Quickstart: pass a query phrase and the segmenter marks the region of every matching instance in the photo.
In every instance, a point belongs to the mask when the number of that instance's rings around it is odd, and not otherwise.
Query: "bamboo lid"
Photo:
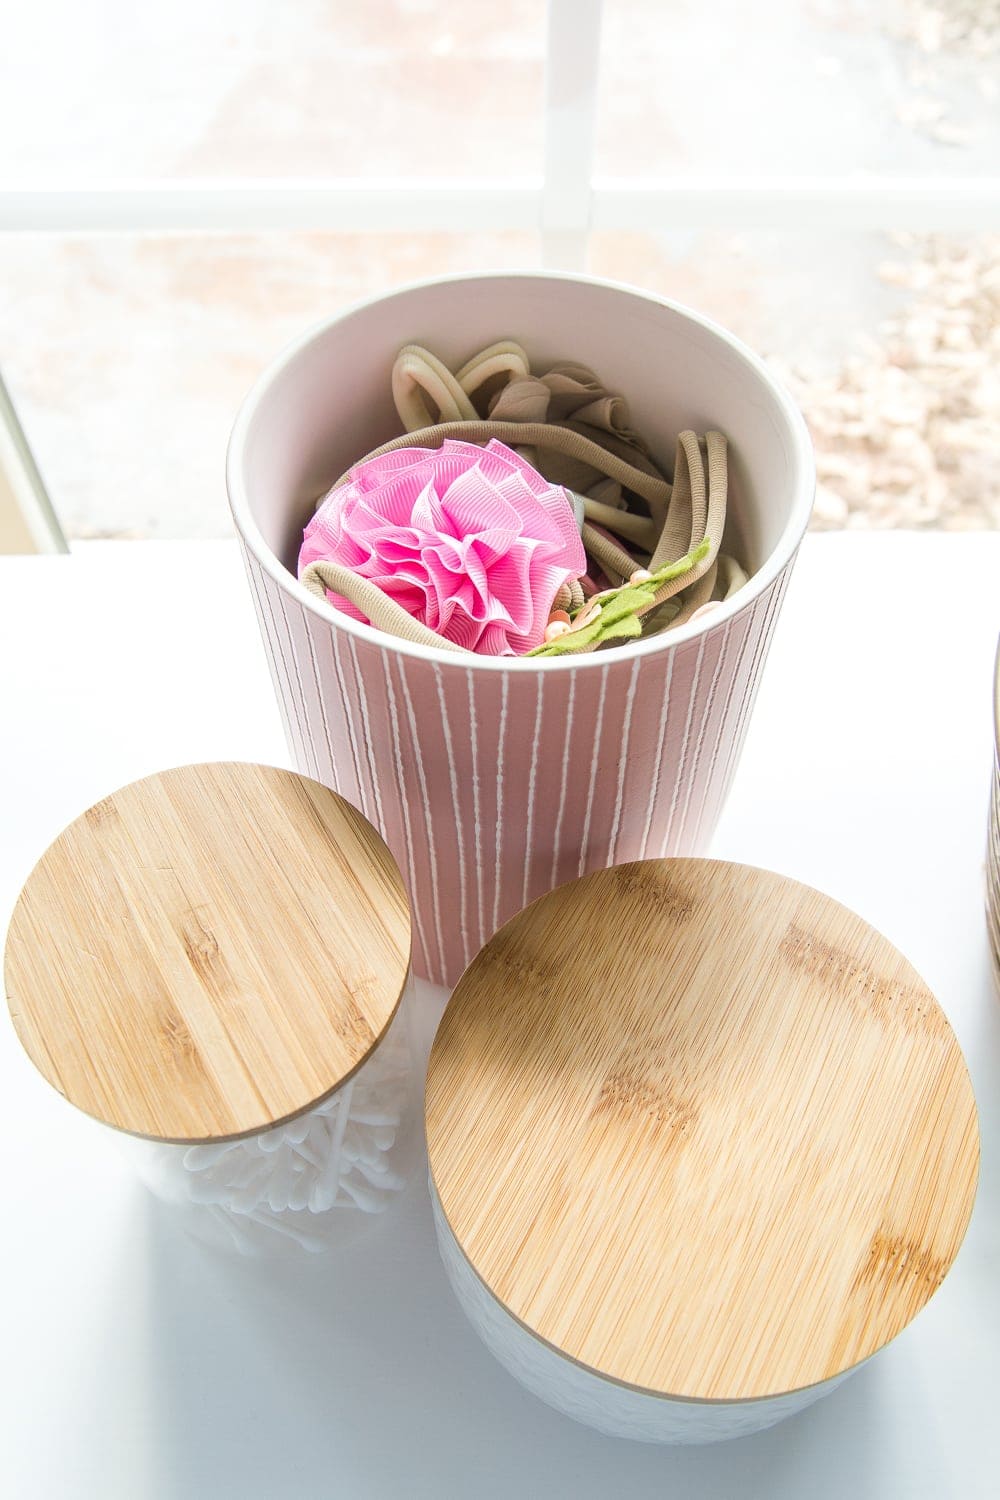
[[[13,1023],[29,1056],[52,1085],[86,1113],[123,1131],[161,1139],[201,1141],[254,1133],[313,1107],[357,1069],[389,1026],[407,981],[410,950],[409,909],[398,869],[382,839],[358,811],[325,787],[291,772],[249,764],[223,763],[183,767],[131,784],[91,808],[56,839],[30,874],[17,903],[6,945],[5,982]]]
[[[808,887],[761,870],[716,861],[681,859],[631,864],[593,874],[544,896],[508,923],[473,961],[448,1004],[432,1050],[425,1103],[431,1176],[451,1232],[479,1277],[513,1317],[564,1356],[605,1377],[659,1395],[717,1400],[771,1397],[831,1378],[872,1354],[902,1329],[931,1296],[953,1261],[969,1220],[977,1182],[979,1145],[975,1100],[957,1041],[933,996],[903,957],[857,915]]]

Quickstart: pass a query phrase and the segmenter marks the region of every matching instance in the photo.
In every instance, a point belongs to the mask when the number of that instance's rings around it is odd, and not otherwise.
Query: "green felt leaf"
[[[599,619],[606,625],[611,625],[621,619],[637,615],[652,603],[655,594],[648,587],[640,585],[629,588],[602,602]]]
[[[653,574],[652,582],[657,588],[665,582],[670,581],[684,573],[695,566],[708,555],[710,548],[710,540],[706,537],[698,546],[673,563],[665,564]]]
[[[552,642],[548,642],[526,654],[533,657],[572,654],[589,646],[600,635],[601,623],[598,617],[593,622],[577,631],[569,633]]]
[[[642,627],[641,620],[635,616],[628,616],[616,622],[611,626],[603,631],[601,636],[602,642],[613,639],[635,637],[642,635]]]
[[[656,570],[648,581],[635,585],[628,584],[606,593],[599,603],[598,613],[587,625],[547,642],[526,654],[532,657],[552,657],[575,653],[606,641],[636,637],[642,634],[641,613],[652,606],[657,592],[663,585],[694,569],[710,550],[710,541],[706,538],[683,557]]]

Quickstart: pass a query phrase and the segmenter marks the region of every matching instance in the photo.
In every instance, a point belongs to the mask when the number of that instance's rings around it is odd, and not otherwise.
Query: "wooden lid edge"
[[[247,1139],[287,1124],[317,1108],[346,1085],[378,1050],[395,1021],[412,978],[412,958],[414,937],[412,912],[399,866],[379,829],[356,807],[332,788],[292,768],[247,760],[218,759],[166,766],[113,789],[82,810],[51,838],[34,861],[17,894],[4,935],[4,994],[10,1022],[21,1046],[36,1072],[63,1100],[86,1117],[123,1135],[157,1144],[195,1145]],[[382,850],[396,879],[406,914],[406,936],[405,953],[400,949],[400,985],[384,1022],[365,1051],[334,1083],[302,1104],[240,1130],[185,1135],[148,1132],[127,1128],[70,1096],[55,1075],[56,1069],[47,1072],[40,1055],[36,1055],[36,1042],[43,1056],[45,1050],[42,1038],[27,1037],[10,972],[12,959],[10,941],[26,889],[64,837],[119,796],[178,773],[229,769],[271,773],[315,786],[323,796],[345,807],[351,817],[364,823]]]

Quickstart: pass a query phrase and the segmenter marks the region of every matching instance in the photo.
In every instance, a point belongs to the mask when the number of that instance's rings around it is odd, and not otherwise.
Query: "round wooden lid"
[[[716,861],[679,859],[632,864],[592,874],[536,901],[504,927],[468,968],[446,1010],[430,1058],[426,1103],[429,1166],[444,1215],[465,1255],[488,1289],[531,1333],[595,1373],[657,1395],[723,1400],[767,1397],[823,1381],[861,1361],[898,1333],[931,1296],[952,1263],[972,1212],[980,1145],[974,1097],[958,1043],[933,996],[903,957],[857,915],[808,887],[761,870]]]
[[[57,838],[30,874],[15,909],[6,945],[5,982],[13,1023],[29,1056],[52,1085],[85,1112],[123,1131],[161,1139],[200,1141],[253,1133],[306,1110],[327,1096],[360,1065],[389,1026],[406,984],[410,958],[410,912],[399,872],[381,837],[355,808],[321,785],[284,770],[247,764],[221,763],[183,767],[134,783],[92,807]]]

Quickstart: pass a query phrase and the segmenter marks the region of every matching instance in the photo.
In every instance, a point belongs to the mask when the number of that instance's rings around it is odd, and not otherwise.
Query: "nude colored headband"
[[[454,374],[430,351],[413,344],[402,348],[392,370],[393,398],[406,432],[371,451],[362,462],[406,446],[435,448],[451,437],[482,445],[495,438],[517,448],[551,482],[566,487],[582,513],[581,535],[586,550],[613,585],[587,600],[580,582],[564,587],[555,598],[545,644],[529,654],[543,656],[595,649],[609,641],[676,627],[735,593],[748,579],[736,560],[720,551],[728,502],[726,440],[720,432],[707,432],[703,445],[692,430],[678,436],[672,485],[656,466],[640,436],[630,429],[624,398],[607,391],[588,367],[561,361],[542,376],[532,376],[526,352],[514,340],[502,340],[479,352]],[[341,565],[317,560],[303,571],[302,583],[323,600],[328,589],[349,599],[379,629],[406,640],[471,655],[415,619],[373,583]],[[635,493],[649,508],[648,518],[625,508],[624,491]],[[470,400],[493,382],[485,419]],[[643,560],[624,549],[624,541],[641,550]]]

